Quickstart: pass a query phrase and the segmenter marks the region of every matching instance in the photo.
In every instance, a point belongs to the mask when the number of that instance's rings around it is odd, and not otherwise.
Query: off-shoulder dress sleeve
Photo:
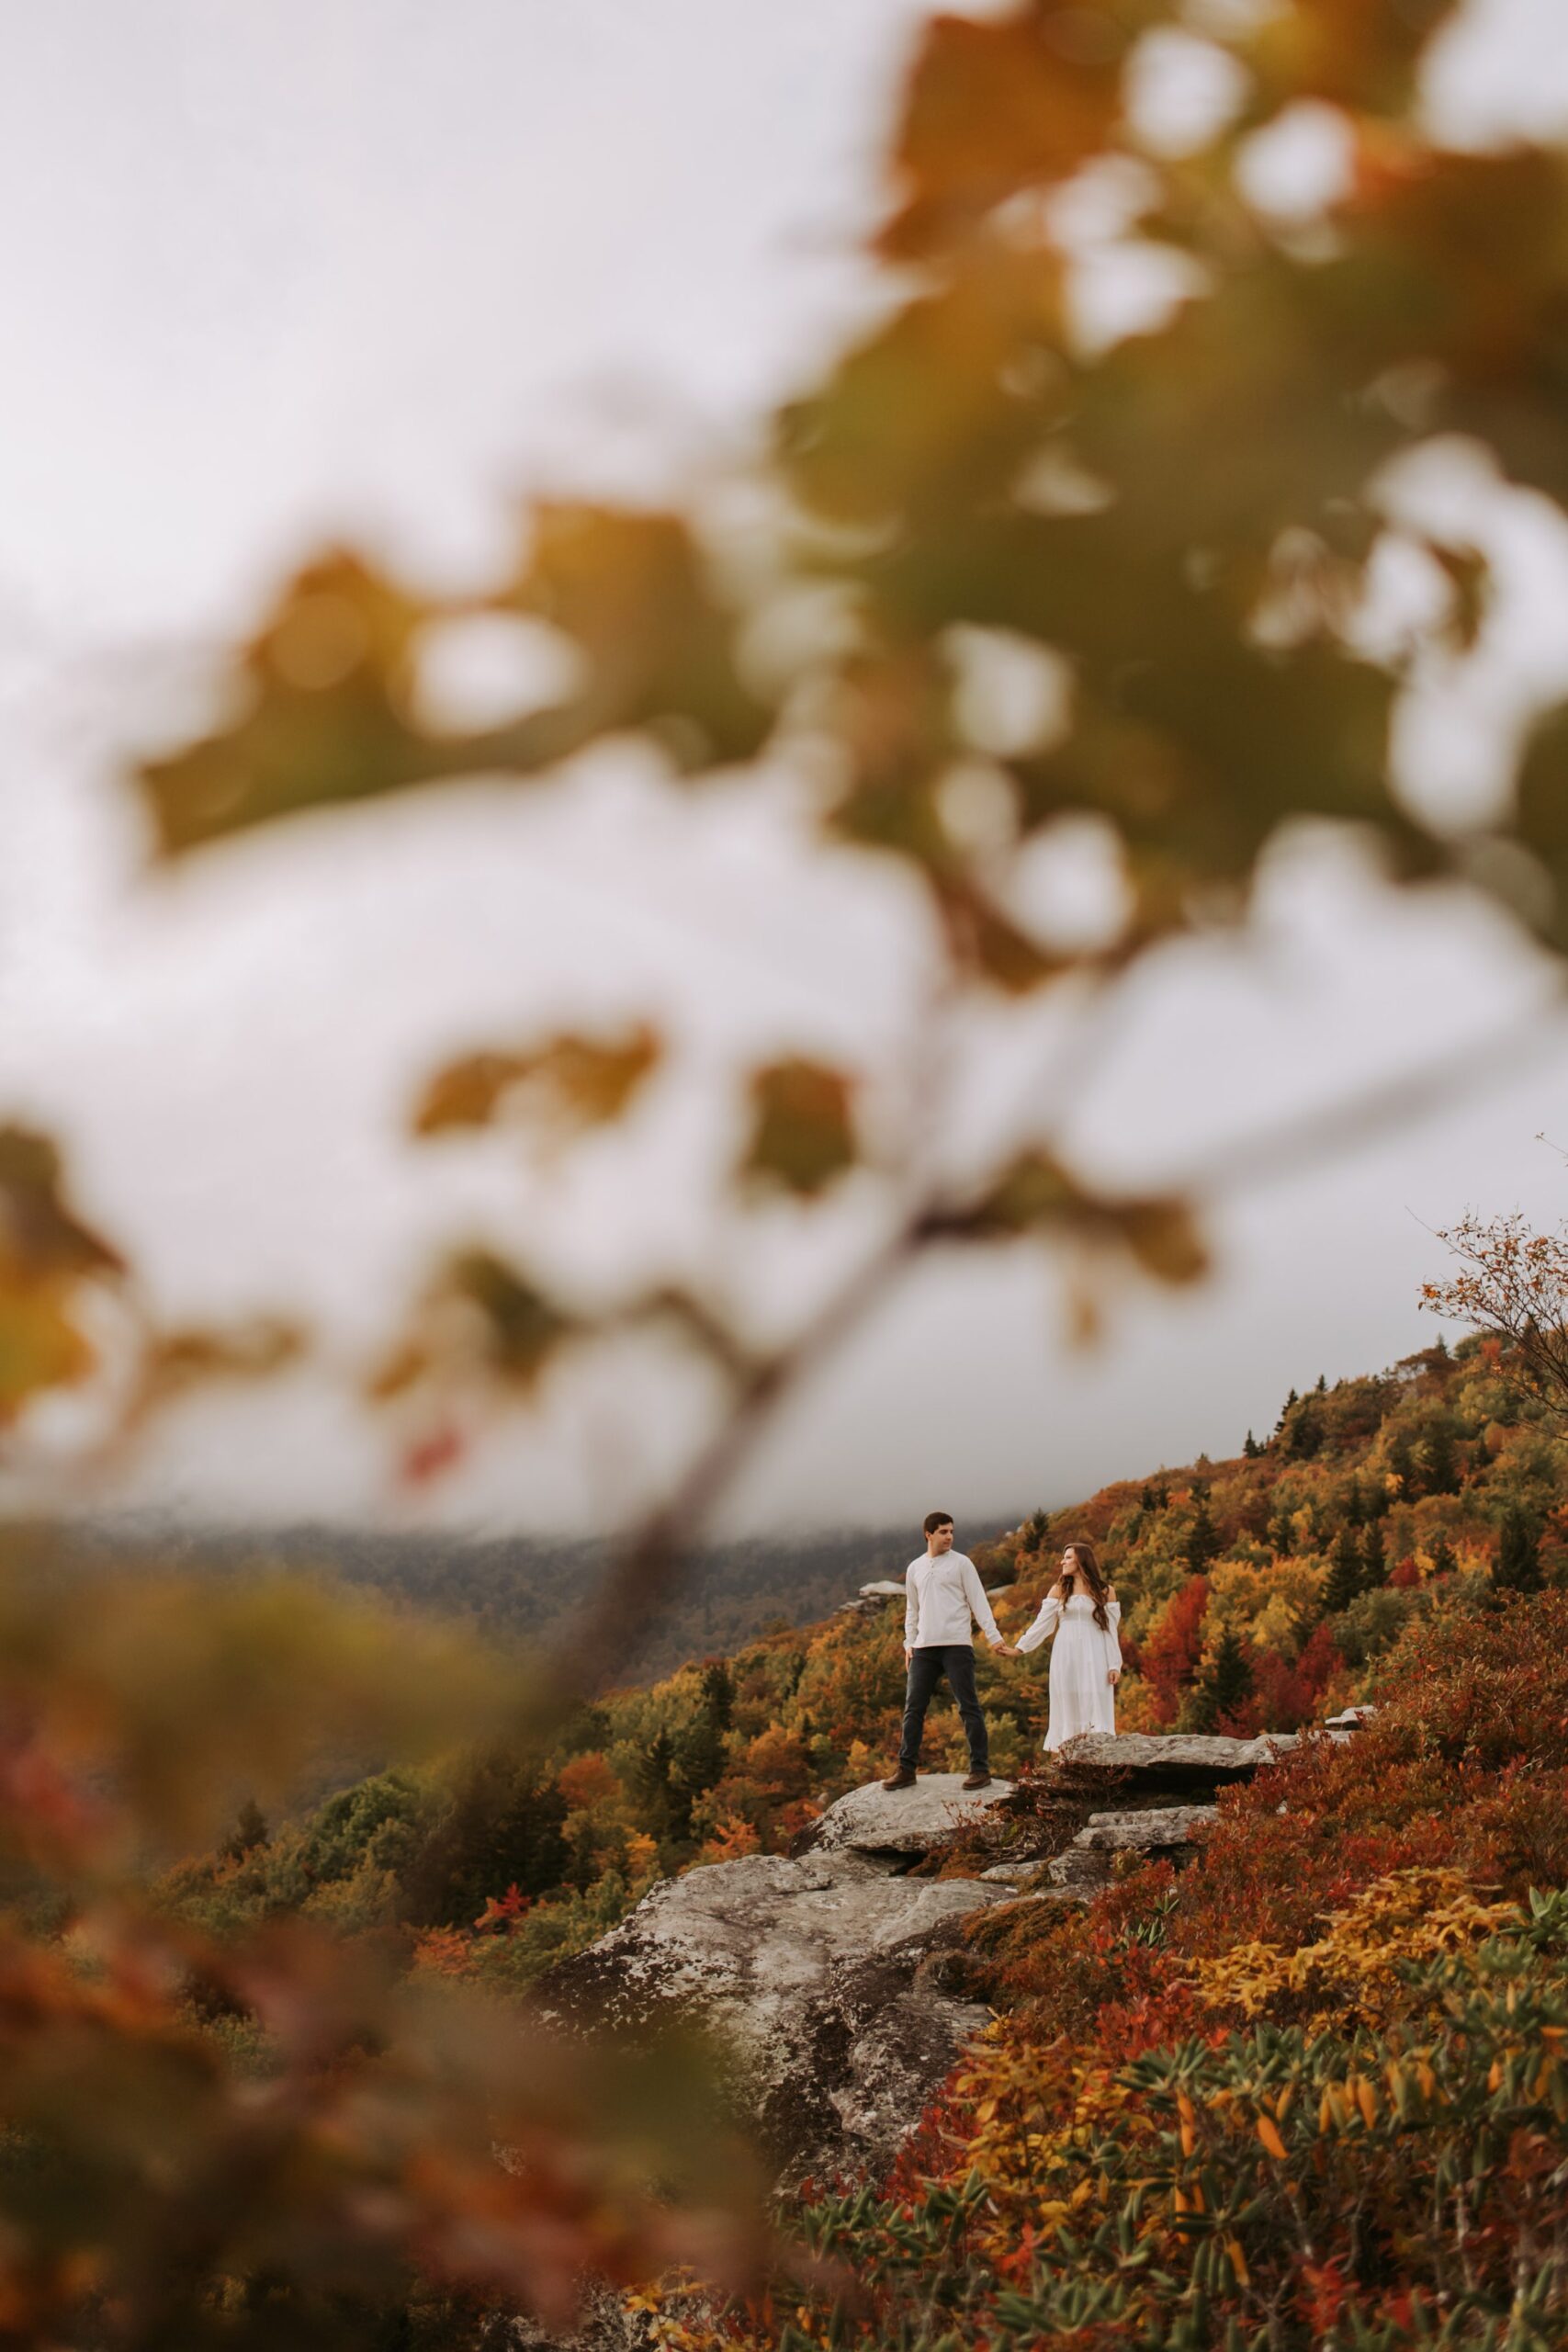
[[[1019,1638],[1016,1646],[1022,1651],[1030,1651],[1039,1646],[1055,1632],[1061,1616],[1062,1602],[1055,1595],[1047,1595],[1034,1622]]]

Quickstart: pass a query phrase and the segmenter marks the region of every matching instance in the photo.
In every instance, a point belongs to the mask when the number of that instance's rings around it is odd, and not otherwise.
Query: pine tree
[[[1327,1392],[1326,1375],[1321,1373],[1315,1385],[1315,1393],[1320,1396],[1325,1396]]]
[[[1195,1687],[1186,1713],[1194,1729],[1209,1732],[1236,1714],[1251,1694],[1254,1685],[1254,1671],[1243,1640],[1235,1627],[1226,1625]]]
[[[1295,1546],[1295,1534],[1292,1516],[1288,1508],[1281,1504],[1277,1508],[1269,1523],[1269,1543],[1277,1558],[1290,1557],[1293,1553]]]
[[[241,1808],[231,1829],[218,1849],[225,1860],[237,1860],[270,1841],[270,1832],[267,1823],[254,1797],[247,1797]]]
[[[1293,1408],[1298,1403],[1297,1393],[1292,1386],[1290,1392],[1277,1421],[1276,1426],[1277,1432],[1283,1429]]]
[[[723,1774],[726,1759],[724,1736],[733,1718],[734,1684],[727,1663],[716,1659],[703,1668],[702,1701],[694,1719],[673,1745],[668,1773],[670,1833],[682,1841],[691,1835],[693,1811],[698,1798],[713,1787]]]
[[[1367,1499],[1359,1476],[1353,1476],[1346,1494],[1344,1508],[1345,1521],[1348,1527],[1359,1528],[1365,1524],[1368,1517]]]
[[[1439,1536],[1430,1554],[1432,1572],[1435,1577],[1453,1574],[1458,1566],[1458,1558],[1447,1536]]]
[[[1386,1582],[1388,1566],[1382,1536],[1376,1524],[1369,1524],[1364,1532],[1362,1561],[1361,1590],[1370,1590],[1379,1588]]]
[[[1499,1589],[1520,1593],[1539,1592],[1543,1581],[1540,1563],[1539,1532],[1535,1523],[1517,1504],[1510,1504],[1502,1521],[1498,1556],[1493,1571],[1493,1583]]]
[[[1320,1452],[1325,1441],[1325,1431],[1317,1396],[1315,1391],[1297,1405],[1290,1419],[1285,1439],[1287,1453],[1297,1459],[1311,1459]]]
[[[1400,1481],[1399,1493],[1404,1499],[1413,1499],[1417,1485],[1415,1457],[1408,1434],[1401,1429],[1389,1445],[1388,1457],[1390,1470]]]
[[[1247,1459],[1256,1459],[1260,1457],[1265,1450],[1258,1442],[1250,1427],[1247,1433],[1243,1449],[1244,1457]]]
[[[1424,1444],[1424,1491],[1430,1495],[1445,1495],[1457,1492],[1460,1483],[1458,1455],[1452,1425],[1445,1419],[1433,1423]]]
[[[1362,1570],[1362,1550],[1357,1532],[1348,1524],[1341,1530],[1336,1544],[1323,1594],[1325,1611],[1334,1615],[1348,1608],[1360,1589]]]
[[[1224,1549],[1224,1542],[1212,1518],[1207,1487],[1194,1487],[1196,1510],[1186,1541],[1184,1551],[1185,1563],[1190,1572],[1200,1575]]]
[[[711,1660],[705,1668],[702,1679],[703,1705],[719,1731],[728,1730],[733,1720],[734,1687],[733,1677],[727,1660]]]
[[[569,1870],[570,1854],[563,1833],[567,1808],[558,1783],[543,1774],[537,1759],[497,1743],[465,1758],[440,1812],[402,1874],[411,1917],[416,1924],[468,1927],[478,1917],[488,1899],[515,1884],[529,1896],[559,1887]],[[660,1734],[667,1755],[669,1736]]]

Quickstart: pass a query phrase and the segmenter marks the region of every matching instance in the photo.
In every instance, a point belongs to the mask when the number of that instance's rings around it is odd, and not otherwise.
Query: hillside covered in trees
[[[1100,1542],[1124,1605],[1122,1729],[1292,1730],[1363,1695],[1400,1637],[1427,1621],[1484,1614],[1501,1592],[1528,1593],[1568,1577],[1568,1448],[1543,1408],[1517,1396],[1495,1340],[1473,1338],[1450,1352],[1441,1341],[1381,1375],[1309,1385],[1241,1455],[1110,1486],[1074,1510],[1038,1514],[975,1553],[1009,1632],[1027,1624],[1053,1577],[1062,1542],[1083,1533]],[[296,1911],[385,1941],[422,1970],[521,1988],[554,1960],[602,1934],[661,1876],[751,1852],[783,1852],[831,1799],[889,1768],[903,1695],[902,1611],[891,1601],[769,1633],[647,1687],[625,1689],[576,1711],[547,1754],[478,1751],[446,1768],[387,1771],[344,1790],[305,1820],[275,1828],[249,1811],[221,1853],[180,1865],[162,1894],[182,1912],[216,1928]],[[1035,1758],[1045,1718],[1044,1666],[980,1657],[995,1770],[1014,1776]],[[956,1715],[940,1703],[927,1724],[926,1768],[958,1767],[964,1754]]]

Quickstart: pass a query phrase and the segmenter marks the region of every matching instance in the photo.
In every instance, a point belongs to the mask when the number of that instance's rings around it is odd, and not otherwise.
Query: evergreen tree
[[[1425,1492],[1431,1495],[1445,1495],[1456,1492],[1460,1485],[1459,1464],[1454,1431],[1451,1424],[1446,1418],[1434,1423],[1428,1432],[1424,1444],[1423,1484]]]
[[[1484,1437],[1479,1437],[1472,1447],[1467,1468],[1467,1483],[1474,1484],[1485,1476],[1491,1465],[1491,1457]]]
[[[1362,1590],[1373,1590],[1386,1582],[1388,1566],[1382,1536],[1376,1523],[1371,1523],[1364,1530],[1361,1584]]]
[[[225,1860],[235,1860],[269,1843],[270,1832],[267,1823],[254,1797],[247,1797],[240,1810],[233,1826],[218,1849]]]
[[[1209,1732],[1235,1715],[1251,1694],[1254,1685],[1254,1671],[1243,1640],[1234,1626],[1226,1626],[1198,1679],[1186,1713],[1193,1729]]]
[[[1288,1507],[1281,1503],[1276,1509],[1269,1523],[1268,1539],[1276,1557],[1287,1557],[1292,1555],[1295,1546],[1295,1536],[1292,1515]]]
[[[1436,1577],[1450,1575],[1458,1568],[1458,1558],[1447,1536],[1439,1536],[1431,1552],[1432,1573]]]
[[[1247,1433],[1243,1449],[1244,1457],[1247,1459],[1256,1459],[1260,1457],[1266,1449],[1258,1442],[1250,1427]]]
[[[1297,1392],[1292,1387],[1276,1424],[1276,1432],[1282,1430],[1293,1408],[1298,1403]]]
[[[1285,1432],[1285,1450],[1294,1459],[1311,1459],[1320,1452],[1325,1441],[1325,1430],[1315,1392],[1297,1404],[1290,1417]]]
[[[721,1777],[727,1761],[724,1736],[733,1719],[734,1685],[730,1670],[723,1660],[710,1661],[703,1670],[701,1704],[694,1720],[671,1745],[667,1778],[669,1834],[682,1843],[692,1836],[692,1815],[697,1799],[712,1788]]]
[[[1342,1528],[1337,1541],[1324,1590],[1324,1606],[1326,1613],[1337,1614],[1348,1607],[1360,1589],[1362,1570],[1362,1550],[1357,1531],[1348,1524]]]
[[[1346,1493],[1344,1507],[1344,1516],[1347,1526],[1359,1529],[1365,1524],[1369,1514],[1366,1497],[1359,1476],[1353,1476]]]
[[[1493,1571],[1493,1583],[1499,1589],[1520,1593],[1539,1592],[1543,1582],[1540,1562],[1539,1532],[1535,1522],[1516,1504],[1510,1504],[1502,1521],[1497,1559]]]
[[[1196,1508],[1192,1522],[1187,1535],[1183,1557],[1190,1572],[1200,1575],[1224,1549],[1224,1543],[1212,1516],[1207,1487],[1200,1487],[1194,1489]]]
[[[1326,1375],[1321,1373],[1315,1385],[1315,1393],[1320,1396],[1325,1396],[1327,1392]]]
[[[563,1832],[567,1807],[558,1783],[542,1776],[537,1759],[497,1745],[466,1758],[446,1802],[403,1875],[410,1917],[416,1924],[468,1927],[479,1917],[490,1896],[502,1894],[514,1883],[527,1896],[554,1891],[565,1878],[570,1857]],[[667,1771],[669,1737],[662,1734]]]
[[[1417,1487],[1416,1461],[1409,1436],[1403,1429],[1395,1434],[1388,1449],[1389,1470],[1400,1480],[1399,1491],[1402,1498],[1408,1500],[1415,1496]]]
[[[704,1669],[702,1682],[704,1709],[710,1715],[719,1732],[729,1730],[733,1720],[734,1683],[730,1668],[727,1660],[710,1660]]]

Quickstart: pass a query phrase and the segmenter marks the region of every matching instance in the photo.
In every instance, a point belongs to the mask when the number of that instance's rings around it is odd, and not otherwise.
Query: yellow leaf
[[[1286,2157],[1287,2151],[1276,2125],[1271,2118],[1267,2113],[1258,2115],[1257,2120],[1257,2133],[1266,2151],[1273,2157],[1283,2161]]]
[[[660,1060],[661,1048],[658,1035],[645,1023],[621,1037],[597,1038],[565,1034],[533,1048],[483,1051],[464,1057],[439,1070],[429,1082],[414,1114],[414,1131],[422,1136],[489,1125],[502,1114],[532,1115],[538,1124],[569,1134],[619,1119]]]

